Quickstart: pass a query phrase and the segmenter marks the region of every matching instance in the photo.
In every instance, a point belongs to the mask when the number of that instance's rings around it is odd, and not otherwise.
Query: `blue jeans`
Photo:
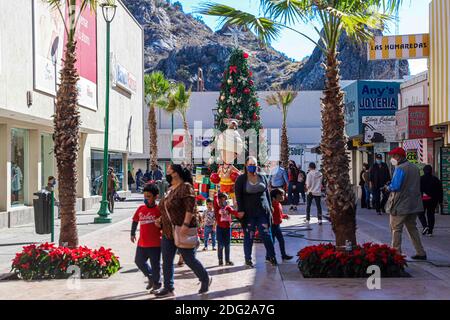
[[[274,223],[271,227],[272,235],[273,242],[275,243],[275,240],[278,240],[281,253],[283,258],[286,256],[287,256],[285,248],[285,243],[283,235],[281,230],[280,225],[274,225]]]
[[[299,183],[297,182],[289,182],[288,189],[288,199],[289,205],[293,206],[297,206],[299,203],[300,198],[299,195]],[[295,185],[295,190],[294,188]]]
[[[256,216],[248,217],[246,219],[244,227],[244,252],[246,260],[252,260],[252,253],[253,241],[256,230],[258,228],[260,237],[263,241],[266,251],[266,256],[269,258],[275,258],[275,252],[274,248],[273,241],[271,234],[269,216],[260,214]]]
[[[213,249],[215,248],[216,244],[216,233],[213,229],[213,226],[205,226],[204,229],[204,245],[206,249],[208,246],[209,237],[211,234],[212,245]]]
[[[142,272],[146,277],[152,277],[154,284],[159,284],[161,276],[160,271],[161,247],[154,247],[146,248],[138,246],[136,250],[135,261],[136,265]],[[149,266],[148,260],[150,260],[150,264]]]
[[[195,254],[196,249],[187,249],[177,248],[175,245],[174,240],[167,239],[164,235],[161,242],[161,246],[163,262],[164,288],[172,290],[174,287],[174,260],[177,250],[183,258],[186,264],[194,273],[199,279],[202,283],[209,281],[209,277],[207,272],[199,260],[196,259]]]
[[[231,234],[231,228],[222,228],[217,226],[217,230],[218,250],[218,257],[219,261],[223,261],[223,251],[225,251],[225,261],[228,262],[230,261],[230,256]]]
[[[370,207],[370,205],[371,192],[370,188],[367,186],[363,187],[365,188],[365,192],[366,204],[367,207]]]

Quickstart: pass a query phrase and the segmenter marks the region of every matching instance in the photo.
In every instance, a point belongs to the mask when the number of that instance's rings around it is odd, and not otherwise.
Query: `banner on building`
[[[35,89],[52,95],[56,95],[56,88],[59,81],[59,73],[62,68],[62,61],[65,45],[67,42],[67,36],[62,18],[56,8],[52,8],[45,2],[41,0],[34,0],[33,6],[34,22],[33,30],[34,32],[34,73]],[[95,110],[97,109],[97,42],[96,35],[97,31],[96,18],[96,14],[87,8],[80,17],[75,37],[77,42],[76,55],[77,53],[77,61],[75,65],[78,71],[80,78],[78,82],[79,100],[79,105]],[[68,11],[65,0],[60,2],[62,12],[65,12],[67,22]],[[77,0],[77,12],[79,9],[82,0]]]
[[[369,60],[413,59],[428,58],[430,55],[430,38],[429,34],[417,34],[415,35],[382,36],[378,36],[368,43],[368,56]]]
[[[396,142],[396,132],[395,128],[396,124],[396,116],[366,116],[362,117],[362,121],[364,136],[364,143],[377,143]]]

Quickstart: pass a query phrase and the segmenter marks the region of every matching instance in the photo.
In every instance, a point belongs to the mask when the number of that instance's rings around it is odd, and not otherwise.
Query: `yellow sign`
[[[368,59],[372,60],[408,59],[413,59],[428,58],[430,55],[430,45],[429,34],[419,34],[415,35],[384,36],[378,36],[368,44]]]
[[[353,145],[353,147],[372,147],[375,145],[373,144],[364,144],[362,140],[358,138],[354,139],[352,139]]]
[[[407,160],[412,163],[414,164],[418,164],[419,163],[418,159],[418,155],[416,151],[408,151],[407,154]]]

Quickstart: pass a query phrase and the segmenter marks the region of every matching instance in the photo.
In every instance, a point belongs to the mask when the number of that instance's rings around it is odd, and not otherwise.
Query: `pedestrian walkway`
[[[290,299],[306,300],[315,299],[325,300],[332,299],[391,299],[450,299],[450,269],[446,264],[450,264],[450,254],[446,248],[450,235],[450,216],[437,216],[436,237],[424,239],[424,244],[430,256],[431,262],[411,262],[407,270],[413,277],[398,279],[381,279],[381,290],[368,290],[365,279],[304,279],[298,269],[295,260],[281,264],[278,268],[265,263],[265,250],[262,244],[255,244],[254,257],[256,268],[252,269],[245,268],[242,244],[236,244],[232,246],[231,256],[236,265],[219,267],[215,251],[198,252],[198,257],[213,278],[211,290],[208,294],[198,295],[199,284],[197,279],[188,267],[175,268],[175,295],[164,299],[196,300],[201,299],[240,299],[247,300],[258,299],[267,300]],[[135,245],[130,242],[130,217],[138,203],[125,203],[114,215],[114,224],[90,230],[85,225],[80,225],[80,243],[92,247],[109,246],[120,258],[122,269],[108,280],[82,280],[79,287],[74,286],[72,282],[64,280],[42,281],[0,281],[0,299],[110,299],[117,300],[128,299],[139,300],[156,298],[145,290],[145,279],[134,264]],[[314,209],[309,227],[304,224],[305,207],[301,205],[299,213],[292,214],[291,219],[283,223],[288,254],[294,255],[302,248],[309,245],[333,241],[334,237],[328,222],[318,227]],[[390,242],[388,216],[377,216],[373,211],[361,210],[358,213],[358,238],[360,242]],[[404,251],[409,255],[415,254],[405,234],[404,243]],[[278,243],[275,246],[279,257]]]

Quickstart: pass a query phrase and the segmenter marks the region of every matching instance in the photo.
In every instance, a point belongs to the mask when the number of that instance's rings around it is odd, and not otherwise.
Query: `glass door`
[[[25,195],[27,191],[28,183],[28,161],[29,151],[28,153],[29,135],[28,130],[13,128],[11,130],[11,206],[20,206],[25,204]]]

